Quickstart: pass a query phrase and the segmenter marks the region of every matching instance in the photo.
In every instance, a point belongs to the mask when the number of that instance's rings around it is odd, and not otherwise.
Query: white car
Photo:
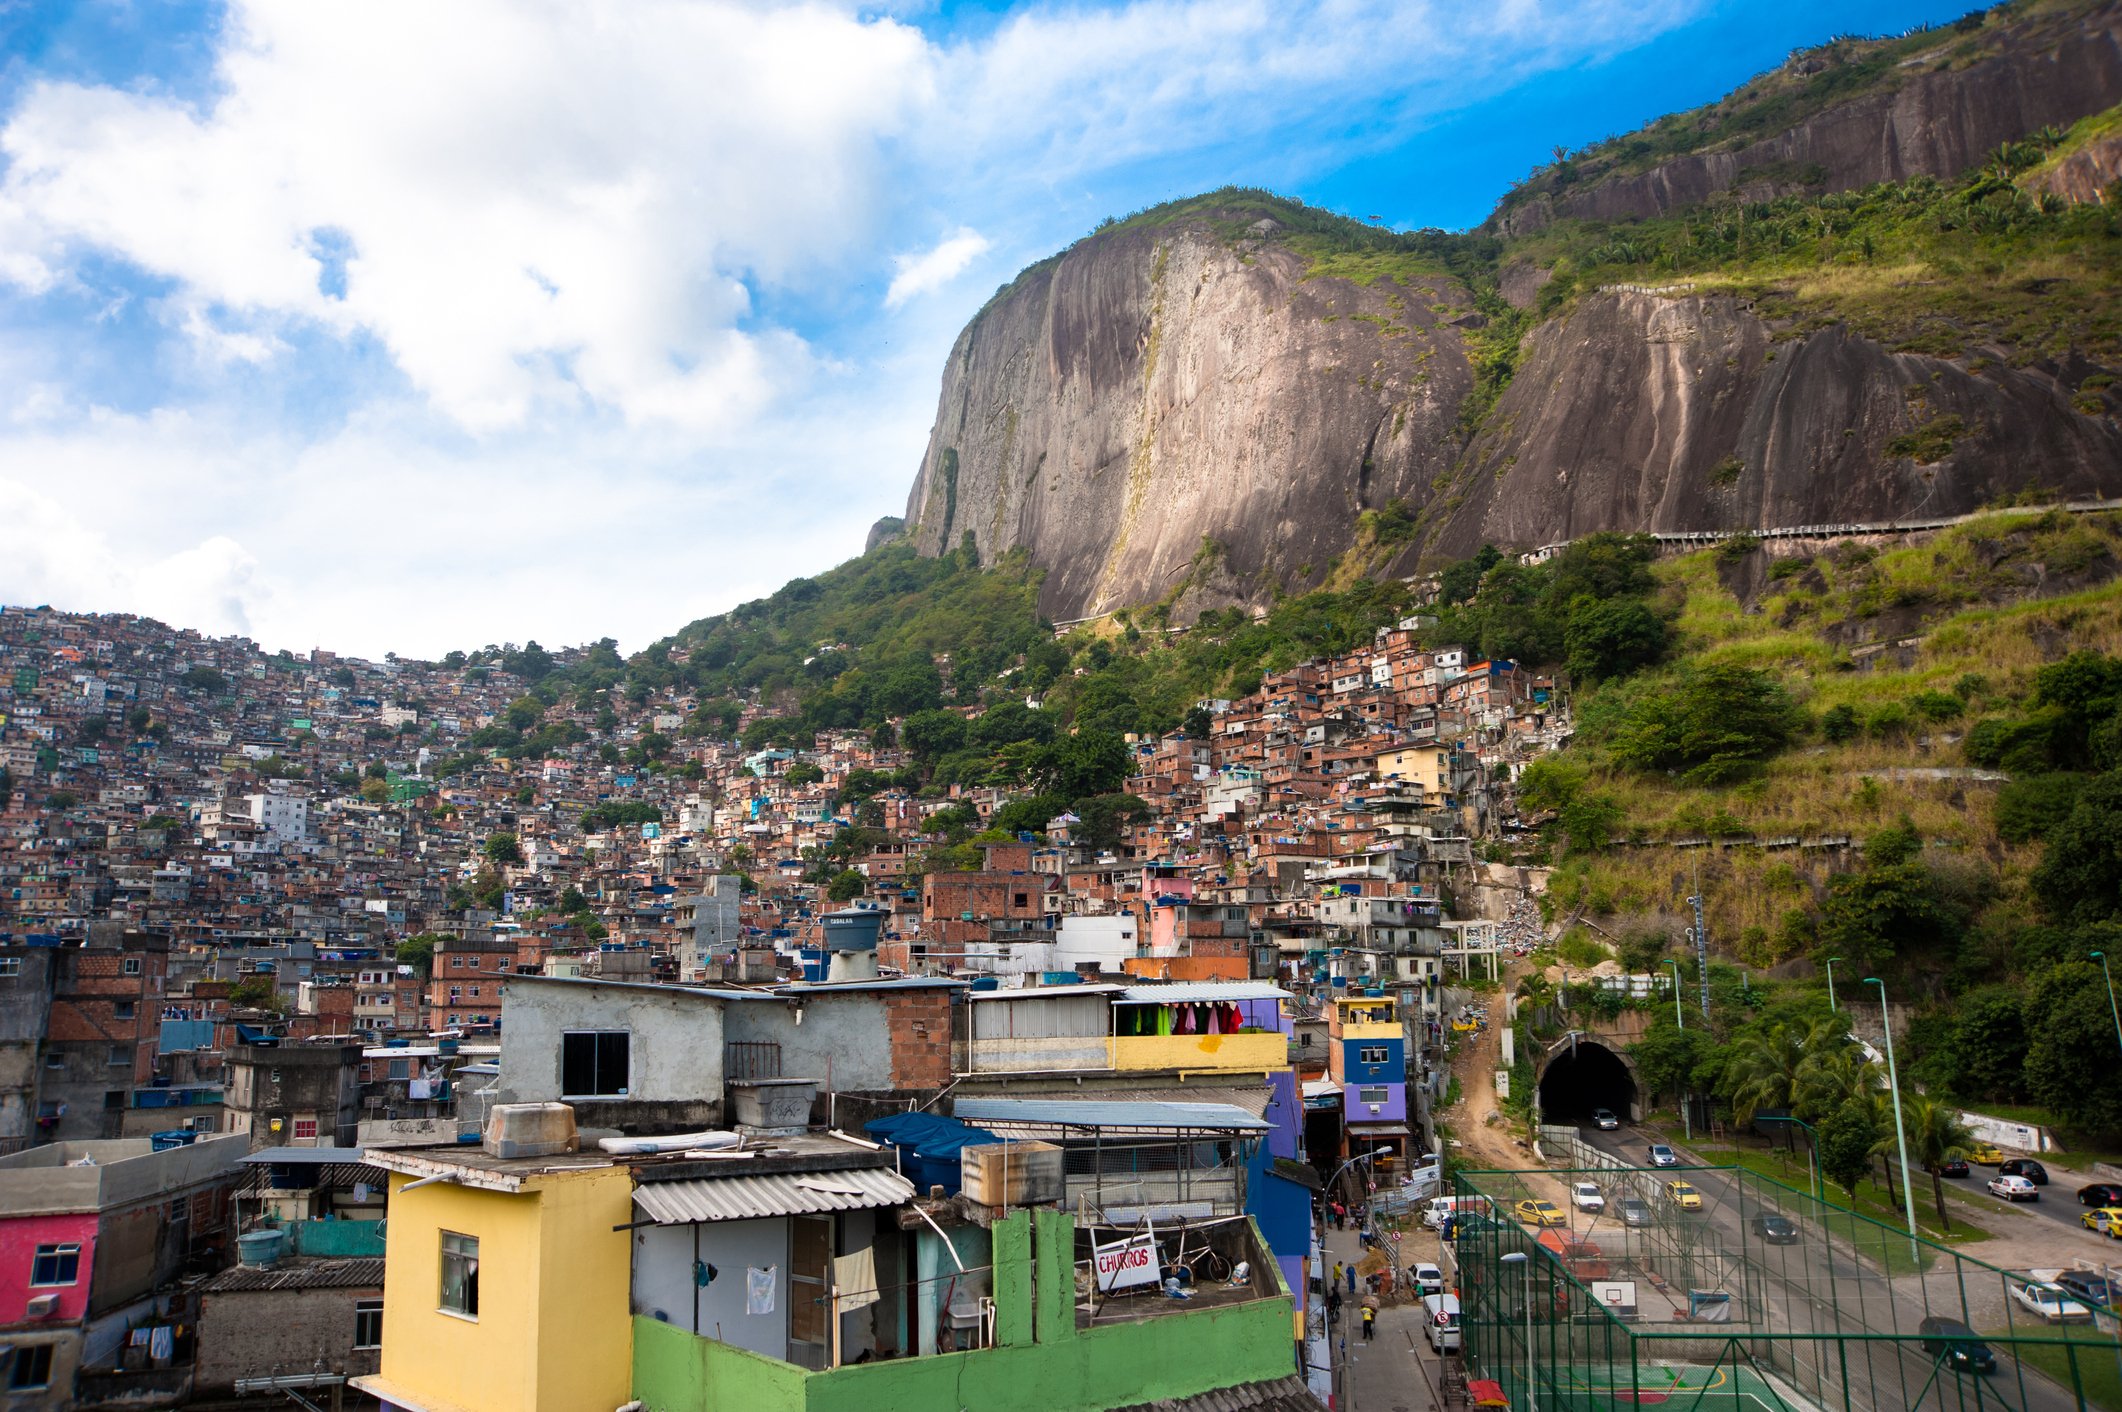
[[[1579,1211],[1594,1213],[1603,1212],[1606,1203],[1596,1183],[1586,1181],[1573,1184],[1570,1191],[1571,1204]]]
[[[2090,1323],[2093,1318],[2092,1310],[2055,1283],[2015,1277],[2007,1281],[2006,1288],[2012,1300],[2030,1312],[2052,1323]]]
[[[2026,1177],[2014,1175],[2001,1175],[1991,1179],[1986,1185],[1990,1193],[2008,1202],[2026,1201],[2037,1201],[2041,1198],[2038,1187]]]
[[[1444,1287],[1443,1275],[1440,1268],[1434,1264],[1422,1263],[1410,1267],[1409,1278],[1417,1299],[1443,1293]]]

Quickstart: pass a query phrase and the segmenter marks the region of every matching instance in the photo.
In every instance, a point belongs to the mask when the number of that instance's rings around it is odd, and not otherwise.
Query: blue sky
[[[1716,97],[1808,42],[1953,18],[1967,2],[1716,3],[1711,0],[1438,0],[1141,0],[1116,4],[784,6],[651,0],[601,8],[511,0],[231,0],[0,0],[0,602],[139,612],[280,647],[421,655],[534,636],[550,645],[612,635],[628,648],[854,553],[870,520],[901,509],[932,419],[943,358],[963,321],[1011,274],[1113,214],[1234,182],[1402,226],[1471,226],[1557,143],[1576,146]]]

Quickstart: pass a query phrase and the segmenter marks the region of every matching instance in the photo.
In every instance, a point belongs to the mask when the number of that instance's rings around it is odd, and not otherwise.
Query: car
[[[2079,1189],[2077,1195],[2081,1205],[2093,1207],[2122,1207],[2122,1183],[2092,1183]]]
[[[1632,1196],[1621,1199],[1618,1206],[1620,1217],[1625,1227],[1640,1228],[1652,1226],[1655,1218],[1651,1206],[1641,1198]]]
[[[1749,1224],[1753,1234],[1766,1243],[1784,1245],[1797,1244],[1800,1240],[1800,1232],[1796,1224],[1787,1217],[1770,1213],[1761,1213],[1751,1218]]]
[[[1969,1160],[1979,1165],[1998,1166],[2005,1160],[2002,1152],[1990,1143],[1978,1143],[1968,1152]]]
[[[1442,1293],[1445,1287],[1441,1269],[1434,1264],[1422,1263],[1408,1267],[1410,1285],[1418,1299]]]
[[[1677,1180],[1668,1184],[1666,1189],[1670,1200],[1682,1210],[1693,1211],[1701,1210],[1703,1204],[1699,1191],[1685,1180]]]
[[[1996,1356],[1967,1325],[1957,1320],[1941,1316],[1924,1318],[1919,1325],[1919,1336],[1935,1357],[1956,1372],[1984,1374],[1994,1373],[1996,1366]]]
[[[2103,1207],[2085,1213],[2080,1220],[2085,1228],[2107,1236],[2112,1239],[2122,1239],[2122,1208],[2112,1207]]]
[[[2046,1186],[2049,1182],[2049,1177],[2044,1167],[2038,1161],[2028,1158],[2005,1160],[1999,1167],[2000,1175],[2012,1175],[2023,1176],[2038,1186]]]
[[[2014,1277],[2006,1281],[2007,1294],[2016,1304],[2050,1323],[2091,1323],[2093,1316],[2091,1308],[2077,1300],[2059,1285],[2049,1281]]]
[[[2039,1190],[2028,1178],[2016,1175],[2000,1175],[1989,1180],[1986,1185],[1990,1193],[2008,1202],[2016,1202],[2022,1200],[2039,1201]]]
[[[1651,1166],[1659,1168],[1676,1167],[1680,1165],[1678,1156],[1669,1145],[1661,1143],[1653,1143],[1648,1145],[1648,1159]]]
[[[2060,1272],[2055,1281],[2074,1297],[2094,1308],[2114,1308],[2122,1298],[2122,1290],[2107,1277],[2085,1270],[2072,1269]]]
[[[1620,1127],[1620,1120],[1614,1113],[1604,1107],[1593,1110],[1592,1121],[1597,1129],[1604,1131],[1615,1131]]]
[[[1967,1178],[1970,1174],[1970,1166],[1965,1158],[1951,1158],[1942,1163],[1939,1169],[1940,1175],[1950,1178]]]
[[[1597,1185],[1588,1181],[1574,1183],[1570,1190],[1570,1201],[1577,1210],[1594,1213],[1604,1212],[1605,1200]]]
[[[1517,1202],[1514,1208],[1517,1218],[1525,1223],[1541,1227],[1558,1227],[1567,1226],[1568,1218],[1561,1210],[1550,1202],[1540,1199],[1528,1199]]]

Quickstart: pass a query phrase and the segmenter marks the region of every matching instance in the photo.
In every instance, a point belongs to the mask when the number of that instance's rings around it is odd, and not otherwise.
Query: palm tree
[[[1735,1042],[1726,1071],[1731,1083],[1735,1117],[1740,1124],[1750,1123],[1761,1108],[1796,1113],[1809,1069],[1816,1056],[1827,1051],[1834,1039],[1832,1023],[1820,1020],[1802,1031],[1789,1024],[1778,1023],[1764,1032],[1747,1033]]]
[[[1902,1110],[1911,1157],[1932,1177],[1934,1200],[1942,1230],[1950,1233],[1951,1227],[1943,1197],[1942,1168],[1947,1162],[1965,1157],[1976,1141],[1974,1134],[1962,1122],[1957,1110],[1927,1095],[1911,1093],[1903,1097]]]

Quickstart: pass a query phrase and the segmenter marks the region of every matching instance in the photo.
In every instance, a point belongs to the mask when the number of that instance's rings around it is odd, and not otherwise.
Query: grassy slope
[[[2038,848],[2009,846],[1997,837],[1989,805],[1995,786],[1962,778],[1926,779],[1896,772],[1963,767],[1957,743],[1968,722],[2023,700],[2040,665],[2078,647],[2122,652],[2122,582],[2029,599],[2014,568],[2040,564],[2096,578],[2122,556],[2122,517],[2015,512],[1942,534],[1931,542],[1866,559],[1860,554],[1815,559],[1810,572],[1772,581],[1746,605],[1722,583],[1713,553],[1701,553],[1659,565],[1683,644],[1674,666],[1722,658],[1778,673],[1813,716],[1845,703],[1878,727],[1837,745],[1814,737],[1770,761],[1756,777],[1727,788],[1706,788],[1614,768],[1591,743],[1577,749],[1624,810],[1623,831],[1640,842],[1564,863],[1553,880],[1555,904],[1618,931],[1637,915],[1677,917],[1699,871],[1711,934],[1749,965],[1785,961],[1774,934],[1786,911],[1814,902],[1820,882],[1848,857],[1831,851],[1742,847],[1674,849],[1658,843],[1712,834],[1746,838],[1862,836],[1906,816],[1942,851],[1980,857],[2000,871],[2006,888],[1998,906],[2014,906]],[[1924,724],[1906,706],[1919,692],[1970,693],[1962,719]],[[1583,702],[1588,736],[1619,695]],[[1657,691],[1665,672],[1632,683],[1628,691]],[[1866,636],[1914,646],[1866,652]]]

